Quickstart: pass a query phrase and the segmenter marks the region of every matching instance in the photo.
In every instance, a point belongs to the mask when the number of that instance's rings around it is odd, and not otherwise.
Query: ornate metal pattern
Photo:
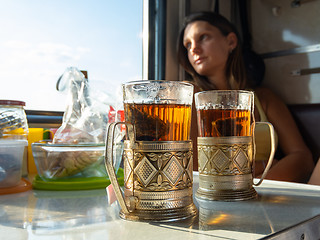
[[[196,197],[209,200],[224,200],[228,201],[245,200],[254,198],[258,195],[252,186],[253,182],[252,172],[253,150],[252,137],[198,137],[198,144],[199,170],[199,189],[197,190]]]
[[[251,173],[252,152],[252,142],[251,137],[237,137],[242,139],[239,142],[239,139],[236,143],[233,141],[235,137],[225,137],[224,140],[216,138],[206,138],[207,141],[204,143],[202,142],[198,143],[199,165],[199,174],[218,175],[243,174]]]
[[[193,205],[192,194],[192,185],[193,181],[192,174],[193,169],[192,146],[192,141],[178,142],[138,142],[132,147],[125,144],[124,157],[125,181],[124,185],[125,189],[126,202],[134,202],[135,215],[139,215],[142,219],[151,213],[155,211],[166,211],[176,209],[186,208],[186,213],[178,213],[181,215],[193,215],[196,211]]]
[[[132,153],[131,149],[125,149],[124,154],[125,163],[124,165],[126,178],[125,179],[125,186],[128,187],[127,181],[130,179],[128,177],[132,171],[134,171],[134,176],[133,178],[135,190],[150,191],[163,191],[183,189],[192,186],[193,179],[192,178],[192,160],[193,162],[192,153],[192,144],[189,140],[185,142],[165,142],[157,142],[156,144],[152,142],[137,142],[137,145]],[[151,151],[153,145],[155,151]],[[180,148],[184,146],[184,150]],[[129,155],[132,154],[133,158]],[[144,150],[145,147],[148,150]]]
[[[167,164],[163,170],[164,175],[165,175],[172,185],[176,184],[177,181],[184,171],[184,169],[183,167],[175,156],[172,156],[170,160]]]
[[[128,150],[125,150],[123,155],[124,161],[124,186],[128,189],[132,189],[133,187],[133,151],[129,149],[130,150],[126,149]]]
[[[134,196],[138,197],[140,199],[156,199],[160,200],[173,199],[177,199],[181,198],[188,197],[192,196],[192,192],[193,193],[191,188],[187,188],[182,190],[176,191],[153,192],[134,191]]]
[[[137,166],[136,165],[135,172],[136,174],[144,186],[146,186],[150,183],[153,178],[157,173],[157,169],[152,165],[150,161],[144,156]]]
[[[187,206],[191,204],[192,202],[190,198],[185,200],[178,199],[174,199],[168,200],[169,199],[163,200],[157,200],[153,201],[147,200],[141,200],[137,202],[136,208],[140,210],[151,210],[149,209],[158,210],[162,210],[179,208]]]

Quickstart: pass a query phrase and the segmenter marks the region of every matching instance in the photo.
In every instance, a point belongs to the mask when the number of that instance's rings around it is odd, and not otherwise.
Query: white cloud
[[[14,49],[26,49],[31,47],[31,44],[28,43],[23,41],[15,40],[10,40],[12,41],[8,41],[3,43],[4,47]]]
[[[0,44],[0,52],[2,52],[2,57],[0,60],[0,68],[2,79],[7,80],[2,82],[2,87],[0,90],[0,94],[3,98],[24,100],[29,104],[26,106],[32,106],[37,109],[44,109],[49,105],[44,101],[39,101],[40,98],[45,99],[51,91],[51,98],[56,100],[51,103],[50,109],[63,109],[66,101],[58,95],[59,93],[55,91],[55,84],[60,74],[62,74],[66,67],[76,64],[83,59],[90,49],[84,47],[70,46],[64,44],[48,42],[36,43],[30,43],[26,41],[8,41]],[[30,95],[30,90],[36,91]],[[13,90],[15,91],[8,91],[8,89]]]
[[[27,42],[19,41],[8,41],[3,44],[3,48],[10,48],[11,52],[5,56],[6,62],[10,62],[9,63],[25,61],[24,64],[37,63],[41,63],[45,62],[50,63],[72,62],[80,60],[85,54],[91,51],[89,48],[81,47],[69,46],[65,44],[46,42],[41,43],[37,44],[31,44]]]

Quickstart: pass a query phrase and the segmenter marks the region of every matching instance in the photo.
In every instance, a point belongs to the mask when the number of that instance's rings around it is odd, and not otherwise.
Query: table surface
[[[0,195],[0,236],[6,236],[6,239],[86,239],[109,239],[152,239],[156,240],[199,239],[259,239],[276,232],[280,231],[316,216],[320,214],[320,186],[265,180],[259,187],[255,187],[259,195],[258,199],[247,201],[231,202],[209,201],[201,201],[194,199],[195,204],[199,210],[197,216],[191,219],[168,223],[152,223],[127,221],[119,218],[119,206],[117,202],[110,203],[105,189],[78,191],[49,191],[31,190],[27,192],[15,194]],[[198,173],[194,171],[194,192],[198,187]],[[320,225],[318,231],[320,232]]]

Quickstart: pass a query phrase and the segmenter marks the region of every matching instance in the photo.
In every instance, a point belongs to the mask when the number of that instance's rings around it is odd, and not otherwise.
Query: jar
[[[24,108],[25,102],[21,101],[9,100],[0,100],[0,171],[0,188],[5,188],[14,187],[20,184],[21,180],[21,177],[25,177],[27,174],[27,165],[28,127],[26,114]]]
[[[0,100],[0,139],[22,139],[27,140],[28,134],[28,126],[26,114],[24,108],[25,104],[26,103],[22,101],[10,100]]]

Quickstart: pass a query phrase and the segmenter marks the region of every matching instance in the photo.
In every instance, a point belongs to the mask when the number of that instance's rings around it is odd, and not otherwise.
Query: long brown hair
[[[184,24],[179,36],[178,41],[178,60],[182,67],[192,76],[193,80],[198,87],[202,90],[207,90],[216,89],[216,87],[204,76],[198,74],[194,69],[190,63],[188,59],[188,54],[187,50],[184,46],[183,41],[185,28],[191,23],[197,21],[205,21],[214,26],[217,27],[224,36],[228,36],[229,33],[235,33],[238,39],[238,44],[229,55],[226,66],[226,76],[228,80],[228,83],[231,89],[242,89],[247,87],[247,80],[245,67],[243,59],[242,52],[239,35],[234,25],[229,22],[226,18],[219,14],[212,12],[197,12],[199,13],[194,13],[186,17]]]

